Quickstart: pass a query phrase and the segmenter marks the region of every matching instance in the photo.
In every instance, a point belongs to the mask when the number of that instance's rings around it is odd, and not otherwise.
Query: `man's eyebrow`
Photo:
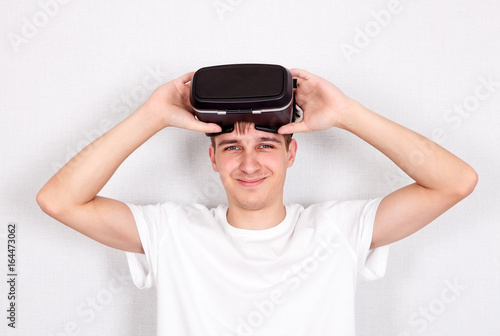
[[[259,142],[273,142],[277,143],[282,144],[282,141],[279,139],[275,137],[267,137],[263,136],[263,137],[254,138]],[[240,141],[236,139],[234,139],[228,138],[230,139],[225,139],[220,141],[218,145],[219,146],[230,144],[240,143]]]

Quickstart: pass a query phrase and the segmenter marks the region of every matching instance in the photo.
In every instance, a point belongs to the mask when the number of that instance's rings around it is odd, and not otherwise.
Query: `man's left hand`
[[[295,91],[295,97],[296,103],[302,110],[304,115],[302,121],[298,122],[294,122],[281,126],[277,133],[284,134],[303,132],[320,131],[328,129],[332,127],[340,127],[343,117],[348,111],[352,104],[352,100],[345,95],[342,91],[328,81],[320,77],[301,69],[289,69],[293,77],[297,78],[297,88]]]

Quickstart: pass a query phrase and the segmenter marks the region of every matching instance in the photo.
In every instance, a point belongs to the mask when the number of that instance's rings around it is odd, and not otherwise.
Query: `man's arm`
[[[74,157],[53,176],[38,193],[36,199],[42,210],[59,221],[96,241],[117,249],[139,253],[144,253],[132,212],[123,202],[98,196],[98,193],[108,181],[123,161],[136,149],[157,132],[166,127],[171,126],[206,132],[220,132],[219,125],[204,123],[195,119],[189,101],[189,85],[184,84],[190,81],[194,73],[191,72],[159,87],[141,107],[127,118],[90,144]]]
[[[477,173],[467,164],[443,148],[422,136],[369,110],[359,103],[348,98],[340,90],[324,79],[299,69],[292,69],[292,74],[297,77],[299,86],[296,92],[296,102],[304,111],[304,118],[302,122],[285,126],[280,129],[280,133],[322,130],[332,127],[338,127],[349,131],[361,138],[382,152],[416,182],[388,195],[382,200],[376,214],[371,249],[392,243],[408,236],[421,229],[468,195],[474,190],[478,179]]]
[[[393,192],[385,197],[380,204],[376,214],[371,249],[397,241],[410,235],[421,229],[470,194],[475,188],[478,178],[477,174],[468,164],[438,145],[424,137],[373,112],[356,102],[353,102],[352,108],[347,111],[339,126],[358,136],[382,152],[416,182]]]

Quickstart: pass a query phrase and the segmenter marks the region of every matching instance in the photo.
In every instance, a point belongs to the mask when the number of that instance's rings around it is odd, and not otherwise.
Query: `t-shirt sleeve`
[[[347,241],[356,259],[358,274],[357,282],[374,280],[382,278],[385,274],[389,249],[389,245],[382,246],[374,249],[370,249],[372,239],[375,216],[379,205],[383,197],[376,199],[326,203],[330,216],[332,216],[337,228]]]
[[[158,259],[159,245],[163,235],[167,234],[169,221],[174,217],[174,213],[177,207],[177,203],[169,202],[164,204],[148,205],[143,206],[126,203],[133,215],[144,251],[144,254],[131,252],[126,252],[127,261],[133,282],[138,289],[150,288],[156,283]]]
[[[383,198],[377,198],[365,202],[365,203],[362,207],[361,215],[359,218],[357,232],[355,232],[357,245],[355,247],[358,257],[358,268],[360,277],[358,277],[358,282],[374,280],[382,278],[385,274],[387,263],[389,249],[389,245],[386,245],[370,250],[370,246],[372,241],[375,216],[379,205]]]

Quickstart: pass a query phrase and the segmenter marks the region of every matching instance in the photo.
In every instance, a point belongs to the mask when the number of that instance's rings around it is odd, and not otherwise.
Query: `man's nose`
[[[251,174],[260,169],[260,164],[258,160],[257,154],[252,151],[245,151],[242,156],[241,158],[240,169],[246,173]]]

